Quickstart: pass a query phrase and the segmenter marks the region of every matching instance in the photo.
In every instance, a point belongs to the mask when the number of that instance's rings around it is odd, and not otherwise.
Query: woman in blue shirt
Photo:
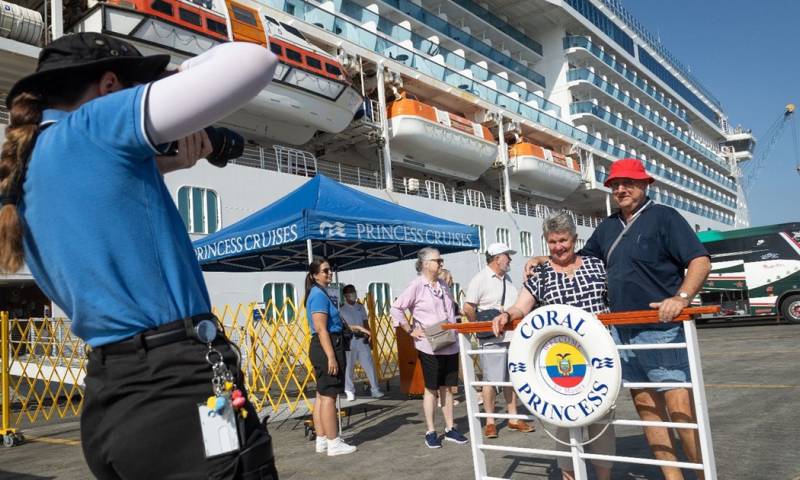
[[[304,304],[312,337],[309,349],[309,357],[314,368],[317,386],[316,400],[313,412],[313,418],[316,435],[316,452],[333,456],[354,453],[357,448],[344,442],[338,435],[336,397],[344,392],[346,361],[343,333],[345,326],[340,317],[336,303],[328,296],[327,289],[332,279],[332,270],[326,258],[316,258],[309,264],[305,284],[306,290]],[[357,326],[351,327],[368,335],[370,330]]]
[[[133,45],[102,33],[80,33],[60,37],[41,50],[36,72],[16,82],[6,99],[10,119],[0,161],[0,271],[15,272],[26,263],[41,289],[70,317],[73,332],[91,346],[87,368],[81,424],[82,448],[92,474],[99,479],[140,478],[242,478],[277,479],[270,438],[247,399],[235,349],[225,337],[212,314],[207,289],[187,231],[161,175],[190,166],[213,151],[202,129],[244,106],[271,81],[277,64],[275,56],[259,45],[230,42],[181,63],[176,74],[160,79],[171,58],[166,55],[143,56]],[[203,436],[211,403],[224,421],[229,443]],[[178,144],[177,156],[161,155],[172,141]]]

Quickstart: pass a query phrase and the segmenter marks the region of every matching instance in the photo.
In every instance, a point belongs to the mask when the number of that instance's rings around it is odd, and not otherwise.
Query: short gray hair
[[[425,260],[429,259],[433,254],[437,254],[441,253],[436,249],[431,247],[424,247],[418,251],[417,256],[417,260],[415,266],[415,268],[418,274],[422,272],[422,268]]]
[[[567,233],[573,238],[577,237],[577,232],[575,223],[570,213],[562,211],[552,215],[545,219],[543,226],[543,233],[545,240],[550,233]]]

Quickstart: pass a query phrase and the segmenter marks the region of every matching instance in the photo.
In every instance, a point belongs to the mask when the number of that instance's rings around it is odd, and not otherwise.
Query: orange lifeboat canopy
[[[513,145],[509,149],[509,177],[511,189],[517,191],[533,194],[561,202],[579,187],[581,180],[581,169],[578,161],[534,143],[528,141],[524,141]]]
[[[492,134],[487,128],[466,118],[429,105],[404,93],[400,98],[390,103],[387,108],[392,159],[413,169],[432,172],[465,180],[475,180],[492,165],[497,156],[498,147]]]

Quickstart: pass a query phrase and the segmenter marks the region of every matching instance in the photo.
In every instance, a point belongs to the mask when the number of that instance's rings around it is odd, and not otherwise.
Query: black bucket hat
[[[140,82],[148,82],[154,80],[164,71],[170,60],[169,55],[158,55],[144,56],[131,44],[119,39],[99,33],[87,32],[66,35],[57,39],[40,50],[36,72],[21,79],[14,84],[6,98],[6,106],[10,108],[11,101],[20,93],[27,91],[35,93],[46,92],[48,84],[57,84],[61,76],[87,68],[104,67],[125,72],[128,80]]]

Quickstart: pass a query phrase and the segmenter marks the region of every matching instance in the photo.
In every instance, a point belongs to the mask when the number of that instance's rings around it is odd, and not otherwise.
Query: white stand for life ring
[[[508,350],[508,366],[510,380],[520,400],[530,412],[544,423],[570,429],[570,442],[576,478],[586,478],[585,464],[579,457],[584,444],[582,428],[603,419],[613,409],[622,384],[620,358],[615,344],[608,330],[594,315],[576,307],[561,305],[547,305],[530,312],[516,327]],[[546,432],[556,440],[555,436]]]

